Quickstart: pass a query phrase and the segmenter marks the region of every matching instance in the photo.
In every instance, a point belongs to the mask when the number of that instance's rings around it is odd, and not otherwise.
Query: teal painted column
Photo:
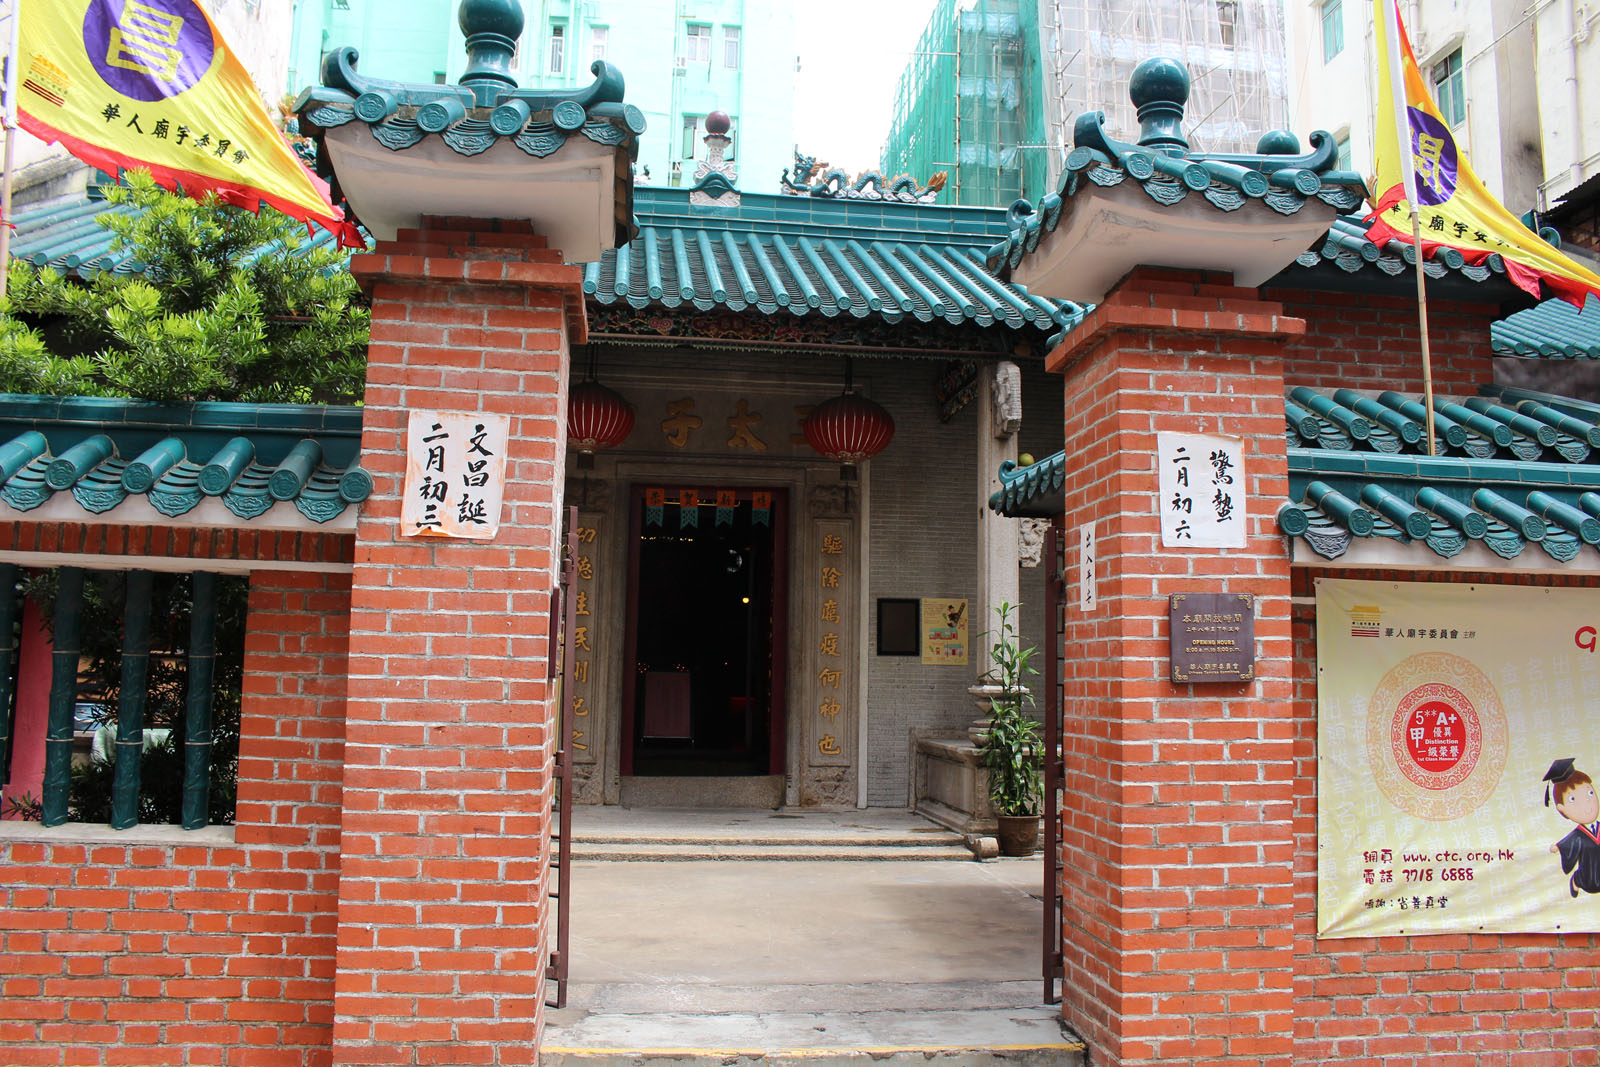
[[[18,569],[15,564],[0,564],[0,780],[5,780],[9,773],[9,757],[15,726],[14,706],[15,686],[14,667],[17,661],[18,644],[16,626],[19,603],[16,591]]]
[[[139,800],[147,693],[153,575],[150,571],[136,570],[127,573],[124,611],[125,631],[122,653],[115,763],[112,796],[111,826],[115,829],[128,829],[138,824]]]
[[[83,601],[84,571],[76,567],[61,567],[59,575],[54,621],[51,688],[49,696],[43,781],[43,824],[55,827],[67,822],[71,771],[74,711],[77,697],[78,673],[81,648],[80,636]]]
[[[203,828],[208,824],[210,769],[213,736],[212,710],[217,610],[217,575],[196,571],[192,576],[193,590],[186,713],[185,762],[182,808],[182,827],[188,830]]]

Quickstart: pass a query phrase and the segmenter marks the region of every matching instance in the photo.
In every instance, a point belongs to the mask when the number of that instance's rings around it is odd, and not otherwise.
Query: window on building
[[[566,35],[565,31],[566,27],[558,24],[552,26],[550,39],[548,71],[552,74],[560,74],[564,72]]]
[[[724,28],[724,54],[723,65],[729,69],[738,69],[740,65],[740,27],[728,26]]]
[[[680,156],[684,159],[694,159],[699,120],[698,116],[686,115],[683,118]]]
[[[1349,134],[1345,131],[1340,133],[1336,140],[1336,148],[1337,156],[1336,167],[1340,170],[1352,170],[1352,152]]]
[[[1217,0],[1216,6],[1218,18],[1221,44],[1227,47],[1234,47],[1236,43],[1238,6],[1237,0]]]
[[[686,30],[686,40],[685,57],[688,62],[709,62],[711,57],[711,47],[712,27],[708,25],[689,24]]]
[[[1321,19],[1324,61],[1329,62],[1343,51],[1345,43],[1342,10],[1342,0],[1326,0],[1322,7]]]
[[[433,80],[435,84],[442,85],[446,83],[446,71],[435,71]]]
[[[598,61],[606,59],[608,42],[608,27],[602,26],[592,26],[591,31],[591,61]]]
[[[1464,73],[1461,48],[1457,48],[1432,66],[1432,80],[1435,99],[1441,113],[1451,127],[1459,125],[1466,118],[1466,108],[1464,88]]]

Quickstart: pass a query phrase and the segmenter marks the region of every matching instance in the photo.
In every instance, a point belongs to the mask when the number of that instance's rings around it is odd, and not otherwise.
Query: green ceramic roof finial
[[[1265,133],[1259,139],[1256,150],[1259,155],[1298,155],[1302,152],[1299,139],[1292,131],[1282,130],[1273,130]]]
[[[1181,63],[1168,58],[1152,58],[1139,63],[1129,78],[1129,95],[1136,108],[1141,125],[1140,145],[1174,156],[1185,155],[1189,146],[1182,132],[1182,120],[1191,85],[1189,74]]]
[[[460,84],[473,90],[479,106],[492,106],[499,91],[518,87],[511,73],[511,64],[525,21],[520,0],[462,0],[458,13],[458,23],[464,35],[468,59]]]

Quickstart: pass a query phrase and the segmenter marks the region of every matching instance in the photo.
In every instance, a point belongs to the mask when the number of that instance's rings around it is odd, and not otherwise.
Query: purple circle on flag
[[[87,57],[107,84],[127,97],[141,101],[155,101],[175,96],[195,85],[211,66],[216,48],[209,22],[193,0],[91,0],[83,22],[83,39]]]
[[[1458,153],[1453,137],[1447,127],[1431,115],[1415,107],[1407,107],[1419,207],[1439,205],[1450,199],[1456,189],[1458,176]]]

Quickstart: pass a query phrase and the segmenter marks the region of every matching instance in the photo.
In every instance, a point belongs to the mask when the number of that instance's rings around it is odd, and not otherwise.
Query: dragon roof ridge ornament
[[[846,170],[831,167],[812,156],[805,156],[797,149],[795,153],[794,178],[790,179],[790,169],[784,169],[780,179],[780,193],[784,195],[843,199],[881,200],[890,202],[932,204],[946,184],[948,172],[938,171],[921,187],[910,174],[902,174],[890,180],[875,168],[865,171],[852,180]]]

